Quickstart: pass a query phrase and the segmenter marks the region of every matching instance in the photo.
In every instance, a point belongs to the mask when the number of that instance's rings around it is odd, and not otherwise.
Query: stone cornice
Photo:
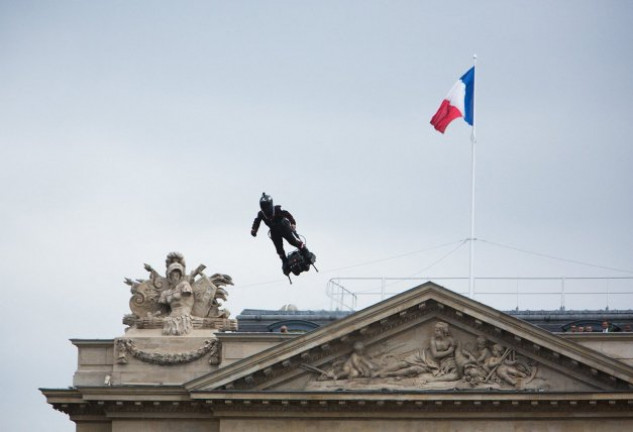
[[[196,418],[247,417],[273,414],[280,417],[337,418],[369,418],[373,417],[406,419],[429,418],[441,418],[449,414],[453,418],[525,418],[542,419],[566,417],[585,418],[633,418],[633,392],[520,393],[512,392],[365,392],[219,392],[194,391],[190,394],[178,386],[131,386],[118,388],[91,387],[64,389],[40,389],[55,410],[69,414],[73,419],[128,418]]]
[[[104,416],[109,412],[116,410],[120,411],[126,409],[138,412],[143,411],[168,412],[175,411],[196,412],[200,411],[202,406],[199,401],[192,401],[187,391],[179,386],[117,386],[115,387],[80,387],[65,389],[40,389],[49,403],[57,410],[68,414],[72,417],[81,416]],[[202,408],[202,411],[207,412],[208,408]]]
[[[41,388],[39,389],[46,398],[49,403],[54,404],[60,404],[64,403],[67,404],[71,403],[72,404],[83,403],[83,397],[81,393],[76,388],[62,389],[53,389]]]
[[[214,335],[222,341],[241,342],[282,342],[304,335],[299,333],[246,333],[238,332],[234,333],[230,332],[221,332]]]
[[[553,333],[556,335],[565,339],[576,341],[606,341],[629,342],[633,342],[633,333],[616,332],[612,333],[603,333],[596,332],[592,333]]]
[[[526,394],[496,392],[484,393],[331,393],[309,392],[304,393],[234,392],[215,393],[195,392],[192,397],[201,399],[212,408],[215,416],[258,416],[265,412],[273,412],[280,417],[317,417],[370,418],[374,416],[384,418],[443,418],[448,414],[453,418],[514,418],[527,417],[537,419],[568,417],[591,418],[633,418],[633,393],[606,393],[602,394],[588,393]]]
[[[143,401],[185,401],[190,399],[189,394],[183,387],[175,385],[171,386],[165,385],[131,385],[127,386],[97,387],[78,387],[74,390],[81,394],[84,400],[89,401],[95,400],[110,401],[117,400],[122,401],[126,400]]]
[[[262,401],[266,400],[270,402],[288,400],[323,401],[406,401],[410,402],[421,401],[425,402],[446,401],[492,401],[496,400],[519,401],[606,401],[611,400],[624,401],[633,400],[633,392],[606,392],[602,393],[588,392],[553,392],[549,393],[500,391],[481,392],[477,391],[463,392],[447,391],[421,391],[417,392],[409,391],[387,391],[383,392],[353,391],[340,392],[318,391],[267,391],[263,392],[255,391],[191,391],[190,396],[193,400],[220,401],[228,400],[237,401],[257,400]]]
[[[78,346],[112,346],[114,339],[84,339],[74,338],[69,340],[73,345]]]

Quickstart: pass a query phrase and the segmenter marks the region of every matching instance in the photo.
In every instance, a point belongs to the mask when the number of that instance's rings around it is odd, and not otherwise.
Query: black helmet
[[[268,195],[265,193],[263,193],[261,198],[260,199],[260,207],[263,213],[266,217],[270,219],[274,216],[274,208],[273,201],[272,197]]]

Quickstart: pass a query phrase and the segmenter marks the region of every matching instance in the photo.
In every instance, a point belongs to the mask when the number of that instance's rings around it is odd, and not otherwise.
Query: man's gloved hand
[[[254,237],[256,237],[257,232],[255,230],[251,230],[251,235]]]

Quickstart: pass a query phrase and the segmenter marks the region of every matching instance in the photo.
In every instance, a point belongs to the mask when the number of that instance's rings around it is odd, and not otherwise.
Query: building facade
[[[243,333],[226,323],[224,330],[193,328],[187,334],[167,335],[155,328],[130,328],[123,337],[107,340],[72,340],[79,350],[79,365],[70,389],[41,389],[50,405],[67,414],[81,432],[176,431],[408,431],[633,431],[633,335],[626,332],[598,333],[554,333],[510,314],[501,312],[429,282],[355,313],[348,314],[304,332],[279,333],[272,326],[268,332]]]

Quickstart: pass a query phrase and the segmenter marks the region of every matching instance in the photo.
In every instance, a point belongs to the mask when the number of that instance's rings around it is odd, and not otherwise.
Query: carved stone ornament
[[[318,368],[305,364],[301,365],[304,369],[314,374],[314,379],[307,384],[307,388],[312,390],[353,389],[392,389],[447,390],[483,389],[492,390],[543,390],[549,387],[546,380],[538,378],[539,369],[536,363],[520,355],[512,348],[493,343],[484,336],[458,339],[452,336],[448,323],[441,321],[434,323],[432,335],[415,348],[387,343],[371,350],[359,341],[354,343],[352,352],[348,355],[336,359],[324,367]]]
[[[128,354],[137,359],[144,362],[165,366],[179,365],[195,361],[201,358],[209,353],[209,365],[218,365],[220,362],[220,354],[221,344],[218,339],[207,339],[200,348],[186,352],[177,353],[155,352],[145,351],[137,348],[133,340],[123,338],[116,341],[117,351],[117,364],[127,364],[128,360],[127,356]]]
[[[167,255],[165,277],[161,275],[149,265],[145,263],[144,267],[149,273],[149,279],[135,279],[125,278],[125,283],[131,287],[130,309],[132,314],[124,316],[124,324],[139,328],[162,328],[165,335],[182,335],[190,333],[193,328],[207,328],[225,330],[235,330],[237,326],[236,320],[229,320],[230,312],[222,308],[222,302],[227,300],[228,293],[223,287],[227,285],[233,285],[232,278],[228,275],[216,273],[208,278],[203,272],[206,267],[201,264],[192,272],[187,274],[185,261],[183,255],[177,252],[172,252]]]

